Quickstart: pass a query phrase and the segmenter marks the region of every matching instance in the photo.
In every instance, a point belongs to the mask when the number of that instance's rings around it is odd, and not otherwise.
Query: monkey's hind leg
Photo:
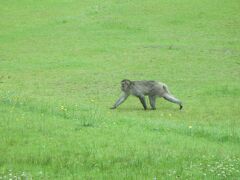
[[[180,109],[179,107],[180,110],[183,108],[182,103],[181,101],[174,97],[168,94],[164,94],[163,97],[164,99],[168,101],[179,105]]]
[[[152,110],[155,110],[157,108],[155,106],[156,96],[149,96],[149,100],[151,107]]]
[[[140,96],[138,97],[140,101],[144,108],[144,110],[148,110],[147,109],[145,98],[144,96]]]

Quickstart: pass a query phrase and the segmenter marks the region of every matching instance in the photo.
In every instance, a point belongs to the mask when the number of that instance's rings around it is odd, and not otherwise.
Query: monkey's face
[[[122,80],[121,83],[121,90],[125,92],[129,91],[131,83],[131,81],[129,80]]]

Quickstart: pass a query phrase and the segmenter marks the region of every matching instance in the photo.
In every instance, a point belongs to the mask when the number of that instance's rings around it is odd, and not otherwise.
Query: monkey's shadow
[[[150,109],[145,110],[140,108],[135,107],[137,108],[131,107],[133,108],[129,108],[125,107],[127,108],[119,108],[113,111],[123,112],[127,112],[140,111],[138,112],[150,111]]]
[[[132,107],[122,107],[114,110],[112,111],[123,112],[137,112],[135,111],[140,112],[167,112],[171,111],[176,112],[180,111],[178,112],[184,111],[182,109],[181,111],[177,108],[171,107],[172,108],[162,106],[162,107],[157,108],[154,110],[153,110],[150,108],[149,108],[146,110],[142,109],[144,108]]]

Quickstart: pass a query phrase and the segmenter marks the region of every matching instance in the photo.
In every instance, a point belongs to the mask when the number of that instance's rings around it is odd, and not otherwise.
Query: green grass
[[[131,1],[125,0],[119,1],[95,0],[69,1],[63,0],[41,1],[25,0],[1,1],[0,10],[0,153],[0,179],[122,179],[240,179],[240,32],[240,4],[238,0],[193,0]],[[119,82],[125,78],[136,80],[158,80],[166,83],[175,96],[184,102],[184,111],[179,111],[177,106],[158,98],[156,111],[143,111],[138,99],[131,97],[115,111],[109,109],[120,94]]]

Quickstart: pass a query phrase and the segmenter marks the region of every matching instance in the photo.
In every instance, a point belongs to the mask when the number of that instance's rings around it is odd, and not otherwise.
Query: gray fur
[[[175,103],[179,105],[181,110],[183,106],[182,105],[181,101],[176,98],[170,93],[166,84],[160,82],[154,81],[132,81],[125,79],[121,81],[121,89],[123,93],[122,95],[116,102],[112,107],[111,109],[115,109],[127,99],[129,95],[132,95],[138,97],[145,110],[147,109],[146,101],[144,96],[148,96],[150,101],[151,109],[156,110],[155,103],[157,97],[162,97],[166,100],[170,102]]]

